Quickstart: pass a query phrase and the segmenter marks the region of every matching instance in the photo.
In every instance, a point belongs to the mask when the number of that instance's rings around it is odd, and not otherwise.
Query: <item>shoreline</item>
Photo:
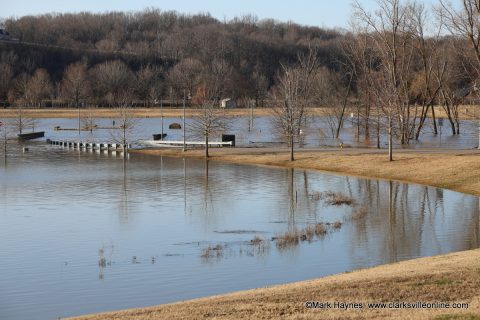
[[[389,162],[387,158],[387,150],[356,148],[336,149],[332,148],[324,149],[311,149],[307,151],[297,150],[295,154],[296,160],[292,162],[288,160],[289,154],[287,148],[211,148],[208,160],[241,164],[279,167],[321,171],[327,173],[353,176],[361,178],[391,180],[406,183],[412,183],[441,188],[473,195],[480,196],[480,150],[475,149],[459,150],[414,149],[394,150],[394,162]],[[139,154],[153,156],[186,157],[186,158],[205,159],[203,149],[188,150],[184,153],[181,149],[153,149],[131,150],[131,154]]]
[[[72,318],[81,320],[114,319],[193,319],[204,318],[227,319],[279,318],[296,319],[309,319],[313,318],[332,319],[469,319],[480,320],[480,248],[447,254],[396,262],[315,279],[248,290],[143,308],[139,308],[88,315]],[[480,150],[394,150],[394,162],[387,162],[386,150],[366,149],[318,150],[296,151],[296,159],[293,163],[288,160],[288,150],[279,148],[212,148],[209,160],[242,164],[318,170],[329,173],[355,176],[372,179],[389,179],[438,187],[480,196]],[[366,306],[368,302],[452,302],[468,303],[468,309],[391,309],[387,308],[373,309],[310,309],[305,307],[305,301],[336,302],[361,303]],[[147,150],[131,150],[134,155],[181,157],[204,159],[204,150],[195,150],[161,149]]]

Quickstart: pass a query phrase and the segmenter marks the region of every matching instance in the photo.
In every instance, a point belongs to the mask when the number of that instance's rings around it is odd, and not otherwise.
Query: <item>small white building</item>
[[[235,108],[237,106],[235,100],[228,98],[224,99],[223,98],[220,102],[220,106],[223,108]]]

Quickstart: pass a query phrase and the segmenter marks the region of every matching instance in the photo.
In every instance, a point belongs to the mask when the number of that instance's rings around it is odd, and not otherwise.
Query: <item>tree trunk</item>
[[[208,158],[209,158],[209,146],[208,144],[209,140],[208,133],[206,133],[205,136],[205,157]]]
[[[290,161],[294,161],[294,135],[292,131],[290,134]]]
[[[351,74],[348,85],[346,94],[343,101],[341,114],[340,115],[336,132],[335,137],[337,140],[339,137],[340,131],[342,127],[343,123],[343,120],[347,104],[348,98],[350,93],[351,85],[353,78],[353,74]]]
[[[438,134],[437,126],[436,123],[436,119],[434,106],[431,106],[432,112],[432,118],[434,130],[434,134]]]
[[[389,147],[389,161],[393,161],[393,148],[392,141],[393,143],[392,132],[392,117],[390,114],[389,117],[388,121],[389,121],[388,125]]]

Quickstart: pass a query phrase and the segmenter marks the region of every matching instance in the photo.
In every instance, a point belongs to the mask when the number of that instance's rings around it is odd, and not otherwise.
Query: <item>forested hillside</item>
[[[221,95],[236,98],[256,95],[256,91],[266,92],[273,84],[281,62],[289,64],[295,60],[299,52],[305,52],[309,46],[316,46],[322,63],[332,69],[338,69],[341,50],[339,42],[342,37],[340,32],[269,20],[259,21],[252,16],[235,19],[226,23],[217,20],[206,14],[188,16],[173,12],[164,12],[154,8],[135,13],[114,12],[102,14],[83,13],[75,14],[56,14],[5,19],[2,26],[15,38],[19,38],[20,44],[10,43],[1,45],[2,62],[9,62],[12,67],[4,76],[10,77],[2,82],[1,99],[5,100],[12,86],[10,80],[23,73],[33,75],[38,68],[45,69],[53,83],[60,82],[68,65],[79,61],[86,64],[87,69],[94,69],[99,64],[109,61],[118,60],[124,62],[133,74],[143,80],[146,72],[160,79],[164,93],[170,95],[169,88],[172,87],[175,96],[182,85],[175,77],[179,72],[193,74],[192,85],[201,82],[201,73],[207,73],[213,69],[221,72],[224,85]],[[177,66],[178,71],[172,70],[172,66]],[[41,44],[46,46],[34,46],[29,44]]]

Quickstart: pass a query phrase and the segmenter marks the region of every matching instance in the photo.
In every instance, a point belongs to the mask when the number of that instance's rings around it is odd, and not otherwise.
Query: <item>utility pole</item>
[[[161,96],[160,101],[161,118],[161,140],[163,140],[164,132],[164,126],[163,109],[163,100]]]
[[[79,137],[81,135],[81,131],[80,126],[81,128],[80,117],[80,104],[77,100],[76,105],[77,103],[78,115],[78,133]]]
[[[186,150],[186,127],[185,129],[186,119],[185,120],[186,115],[185,109],[186,107],[186,93],[184,88],[183,93],[183,152],[187,151]]]
[[[6,161],[7,158],[7,129],[6,125],[4,125],[1,121],[0,123],[0,127],[3,126],[4,128],[4,157]]]

